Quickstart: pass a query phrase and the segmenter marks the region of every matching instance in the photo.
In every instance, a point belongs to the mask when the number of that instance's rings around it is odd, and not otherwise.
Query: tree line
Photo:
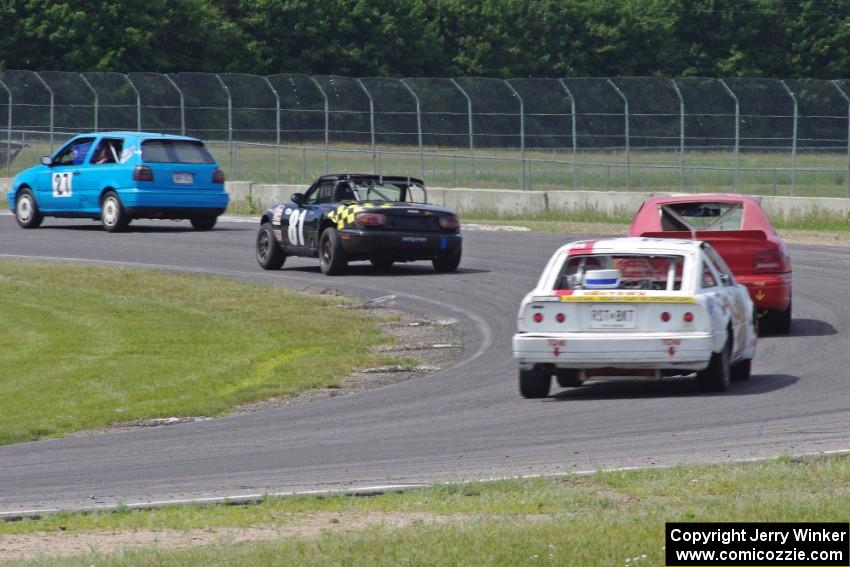
[[[333,74],[353,76],[467,76],[522,77],[618,76],[801,77],[830,79],[850,77],[850,0],[65,0],[0,0],[0,68],[79,71],[238,72],[264,75],[283,73]]]

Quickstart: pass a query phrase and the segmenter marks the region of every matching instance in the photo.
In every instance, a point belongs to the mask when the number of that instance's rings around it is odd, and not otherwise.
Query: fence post
[[[508,80],[503,81],[517,98],[519,100],[520,122],[521,169],[521,176],[522,189],[526,190],[529,186],[526,168],[526,157],[525,134],[525,123],[524,102],[522,98],[515,88],[511,85]]]
[[[792,91],[787,85],[783,79],[780,82],[792,100],[793,104],[793,117],[792,138],[791,161],[791,195],[794,196],[796,183],[796,156],[797,148],[798,126],[798,102],[796,97]]]
[[[684,192],[684,181],[685,177],[684,166],[685,136],[685,107],[683,98],[675,79],[670,79],[672,85],[678,97],[680,105],[680,145],[679,149],[680,157],[680,190]]]
[[[79,73],[79,75],[82,80],[91,91],[94,96],[94,133],[99,131],[98,125],[99,103],[99,97],[97,92],[83,73]]]
[[[228,106],[227,105],[228,115],[228,138],[230,158],[230,170],[234,176],[236,171],[234,151],[232,121],[232,98],[229,89],[219,74],[215,74],[215,76],[224,90],[227,96]]]
[[[572,126],[571,124],[572,136],[572,148],[573,170],[573,180],[574,190],[577,190],[578,186],[577,171],[577,140],[576,117],[576,108],[575,99],[570,90],[566,85],[563,79],[559,79],[560,83],[570,100],[571,106]]]
[[[474,149],[473,119],[473,109],[471,97],[466,92],[456,81],[453,77],[450,81],[461,93],[467,99],[468,113],[468,119],[469,141],[470,154],[472,169],[474,170],[475,166]]]
[[[164,76],[174,88],[177,92],[179,96],[180,104],[181,131],[181,135],[186,135],[185,114],[185,102],[183,93],[174,80],[168,74],[164,74]]]
[[[374,105],[373,97],[364,84],[361,79],[357,78],[356,80],[366,95],[369,101],[370,113],[370,125],[371,147],[373,167],[373,173],[378,174],[375,134]]]
[[[735,114],[734,117],[735,121],[734,134],[734,148],[733,152],[734,158],[734,187],[737,192],[739,186],[739,174],[740,164],[739,160],[740,140],[740,110],[739,99],[723,79],[718,79],[719,82],[734,101]]]
[[[7,132],[7,138],[6,143],[7,147],[6,152],[6,164],[5,164],[7,175],[10,175],[11,151],[11,134],[13,121],[12,120],[13,96],[12,91],[0,79],[0,86],[7,92],[8,98]]]
[[[279,94],[268,79],[267,77],[263,76],[262,78],[273,94],[276,101],[275,110],[276,108],[276,154],[277,176],[277,183],[281,184],[281,158],[280,129],[280,101]]]
[[[401,84],[410,92],[414,99],[416,107],[417,127],[418,145],[420,168],[420,176],[424,181],[424,166],[423,143],[421,111],[421,105],[419,97],[411,87],[407,83],[404,79],[400,79]]]
[[[610,78],[606,80],[618,94],[624,102],[625,128],[625,152],[627,171],[626,187],[628,192],[631,188],[631,167],[630,152],[629,107],[628,99],[625,95]]]
[[[33,72],[34,76],[41,82],[44,87],[48,90],[50,98],[50,111],[49,128],[50,152],[52,155],[54,144],[54,92],[44,80],[37,72]]]
[[[324,114],[325,118],[324,131],[325,155],[325,169],[324,173],[328,174],[329,168],[329,100],[326,93],[319,83],[314,77],[310,76],[310,79],[320,91],[324,101]]]
[[[850,199],[850,97],[839,85],[837,80],[830,81],[836,89],[848,104],[848,140],[847,147],[848,175],[847,179],[848,189],[848,196]]]
[[[128,74],[124,74],[124,77],[134,92],[136,96],[136,107],[137,131],[141,131],[141,98],[140,93],[137,88],[132,81]]]

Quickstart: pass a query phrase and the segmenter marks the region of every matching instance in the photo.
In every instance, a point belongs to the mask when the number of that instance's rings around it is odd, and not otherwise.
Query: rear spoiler
[[[641,237],[662,238],[673,238],[680,239],[712,241],[725,240],[767,240],[767,236],[765,232],[761,230],[722,230],[698,231],[670,231],[644,232],[640,234]]]

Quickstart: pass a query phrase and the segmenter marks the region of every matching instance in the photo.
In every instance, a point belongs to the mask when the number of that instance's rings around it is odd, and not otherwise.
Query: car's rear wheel
[[[551,383],[551,374],[547,372],[542,372],[536,369],[530,370],[519,370],[519,388],[521,395],[525,398],[546,398],[549,394]]]
[[[444,252],[432,260],[433,265],[435,270],[442,273],[453,272],[458,268],[461,260],[461,250],[457,250],[456,252]]]
[[[125,211],[118,195],[111,190],[104,195],[101,205],[101,221],[105,230],[109,232],[118,232],[124,230],[130,222],[130,218]]]
[[[16,209],[15,214],[17,223],[23,228],[37,228],[43,222],[43,216],[40,212],[33,196],[29,190],[25,189],[20,191],[16,199]]]
[[[771,323],[771,329],[773,333],[783,335],[788,335],[791,329],[792,315],[792,305],[789,301],[788,307],[784,310],[778,310],[770,313]]]
[[[217,219],[217,215],[201,215],[190,218],[191,225],[197,230],[202,231],[207,231],[212,229],[216,225]]]
[[[332,228],[327,228],[322,232],[319,242],[319,252],[320,268],[323,273],[327,275],[338,275],[343,273],[347,267],[347,261],[343,247],[336,229]]]
[[[723,347],[720,352],[712,354],[709,364],[707,368],[697,373],[697,381],[701,390],[714,392],[725,391],[729,386],[731,378],[730,358],[731,350],[731,338],[727,333],[727,338]]]
[[[751,358],[746,360],[743,360],[735,364],[731,368],[731,381],[744,381],[749,379],[751,375]]]
[[[574,370],[560,369],[556,371],[556,380],[560,387],[577,387],[582,385],[583,383],[579,376],[578,371]]]
[[[256,255],[259,265],[266,270],[276,270],[282,267],[286,258],[284,253],[274,236],[272,224],[267,222],[263,223],[257,235],[256,246]]]

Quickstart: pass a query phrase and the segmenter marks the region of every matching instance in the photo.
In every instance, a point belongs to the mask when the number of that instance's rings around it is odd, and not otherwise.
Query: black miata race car
[[[256,256],[261,267],[268,270],[281,268],[287,256],[319,257],[321,271],[329,276],[344,273],[349,261],[368,260],[378,269],[387,269],[395,262],[431,260],[438,273],[456,271],[461,259],[462,241],[459,219],[451,210],[427,203],[427,195],[423,181],[415,178],[361,174],[322,175],[305,193],[293,193],[290,203],[276,205],[263,213],[256,243]]]

